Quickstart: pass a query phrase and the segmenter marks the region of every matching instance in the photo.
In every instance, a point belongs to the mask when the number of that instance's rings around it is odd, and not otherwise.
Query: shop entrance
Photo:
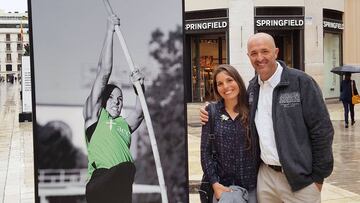
[[[304,61],[303,42],[302,33],[304,32],[301,30],[263,30],[258,32],[265,32],[273,36],[276,45],[279,49],[278,59],[283,61],[287,64],[286,65],[292,68],[301,69],[299,70],[304,70],[304,66],[303,61]]]
[[[212,74],[212,72],[217,65],[225,63],[228,63],[227,54],[226,37],[225,33],[223,34],[213,34],[193,35],[189,36],[191,44],[191,76],[192,80],[191,81],[192,97],[194,102],[200,102],[214,100]]]
[[[324,33],[324,75],[325,87],[323,91],[325,98],[335,98],[340,96],[340,79],[339,75],[335,74],[334,75],[331,71],[332,68],[340,66],[340,61],[341,57],[340,53],[341,47],[341,34],[335,33]]]

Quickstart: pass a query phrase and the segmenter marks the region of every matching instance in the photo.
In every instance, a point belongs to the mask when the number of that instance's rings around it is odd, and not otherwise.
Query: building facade
[[[12,82],[20,77],[20,73],[22,61],[22,56],[25,52],[24,45],[29,44],[28,29],[28,13],[10,12],[7,13],[1,10],[0,11],[0,81],[5,81]]]
[[[360,7],[360,1],[356,0],[345,0],[345,4],[344,21],[345,26],[344,33],[344,64],[355,64],[360,65],[360,22],[360,11],[359,13]],[[360,75],[355,74],[354,76],[360,79]]]
[[[280,50],[278,58],[283,61],[290,67],[302,70],[312,76],[320,86],[323,92],[324,98],[335,98],[340,96],[340,77],[330,72],[332,68],[343,64],[348,61],[359,63],[359,52],[360,42],[355,42],[354,37],[358,40],[359,19],[353,19],[360,17],[356,10],[360,9],[359,1],[353,0],[323,0],[319,1],[305,0],[226,0],[222,1],[214,0],[185,0],[185,50],[186,88],[192,92],[187,95],[187,102],[195,102],[208,100],[213,98],[211,80],[211,72],[216,65],[222,63],[229,63],[237,69],[246,83],[253,77],[255,73],[247,56],[247,40],[253,33],[264,32],[271,34],[274,38],[277,46]],[[346,9],[353,9],[347,13]],[[345,31],[353,29],[350,33]]]

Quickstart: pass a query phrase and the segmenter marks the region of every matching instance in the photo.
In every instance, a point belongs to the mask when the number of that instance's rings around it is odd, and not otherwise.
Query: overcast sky
[[[0,0],[0,9],[5,11],[6,12],[12,12],[16,11],[23,12],[28,10],[27,7],[27,0]]]

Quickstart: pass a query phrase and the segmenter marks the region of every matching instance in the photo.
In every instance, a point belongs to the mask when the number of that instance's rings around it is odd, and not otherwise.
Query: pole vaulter
[[[164,178],[162,167],[161,165],[159,153],[154,132],[148,108],[146,102],[143,90],[141,86],[140,81],[135,81],[135,83],[134,84],[138,94],[141,106],[142,106],[144,116],[147,127],[150,140],[153,154],[155,162],[160,189],[162,201],[163,203],[167,203],[168,201],[166,188]],[[129,52],[124,38],[121,32],[119,24],[115,26],[115,31],[117,35],[121,45],[124,54],[128,64],[131,72],[132,72],[136,71],[135,67]],[[108,15],[114,15],[114,13],[110,4],[108,0],[103,0],[107,11]]]

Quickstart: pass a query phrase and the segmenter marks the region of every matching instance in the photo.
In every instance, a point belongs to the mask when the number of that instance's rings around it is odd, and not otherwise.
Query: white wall
[[[247,55],[247,41],[250,36],[254,33],[254,6],[252,0],[240,0],[242,1],[234,0],[229,0],[229,48],[230,64],[234,66],[238,70],[244,81],[247,87],[249,81],[255,74],[254,70],[251,65]]]
[[[255,7],[256,6],[302,6],[304,5],[304,1],[307,1],[305,0],[254,0]]]
[[[229,6],[229,0],[185,0],[185,11],[204,10],[216,9],[223,8],[228,8]]]
[[[312,76],[318,83],[322,88],[323,80],[323,74],[322,76],[323,70],[323,28],[322,24],[323,18],[322,11],[323,13],[322,2],[317,1],[305,1],[305,28],[304,32],[305,66],[305,72]]]
[[[305,29],[304,45],[305,51],[305,72],[312,76],[317,82],[320,86],[323,91],[326,87],[326,79],[325,75],[328,74],[328,69],[324,67],[324,61],[323,54],[324,56],[323,35],[324,31],[323,26],[323,10],[324,8],[333,10],[344,11],[344,0],[313,1],[307,0],[305,3],[305,20],[306,18]]]
[[[345,1],[347,0],[323,0],[322,3],[323,8],[328,9],[336,10],[344,12],[345,6]]]

